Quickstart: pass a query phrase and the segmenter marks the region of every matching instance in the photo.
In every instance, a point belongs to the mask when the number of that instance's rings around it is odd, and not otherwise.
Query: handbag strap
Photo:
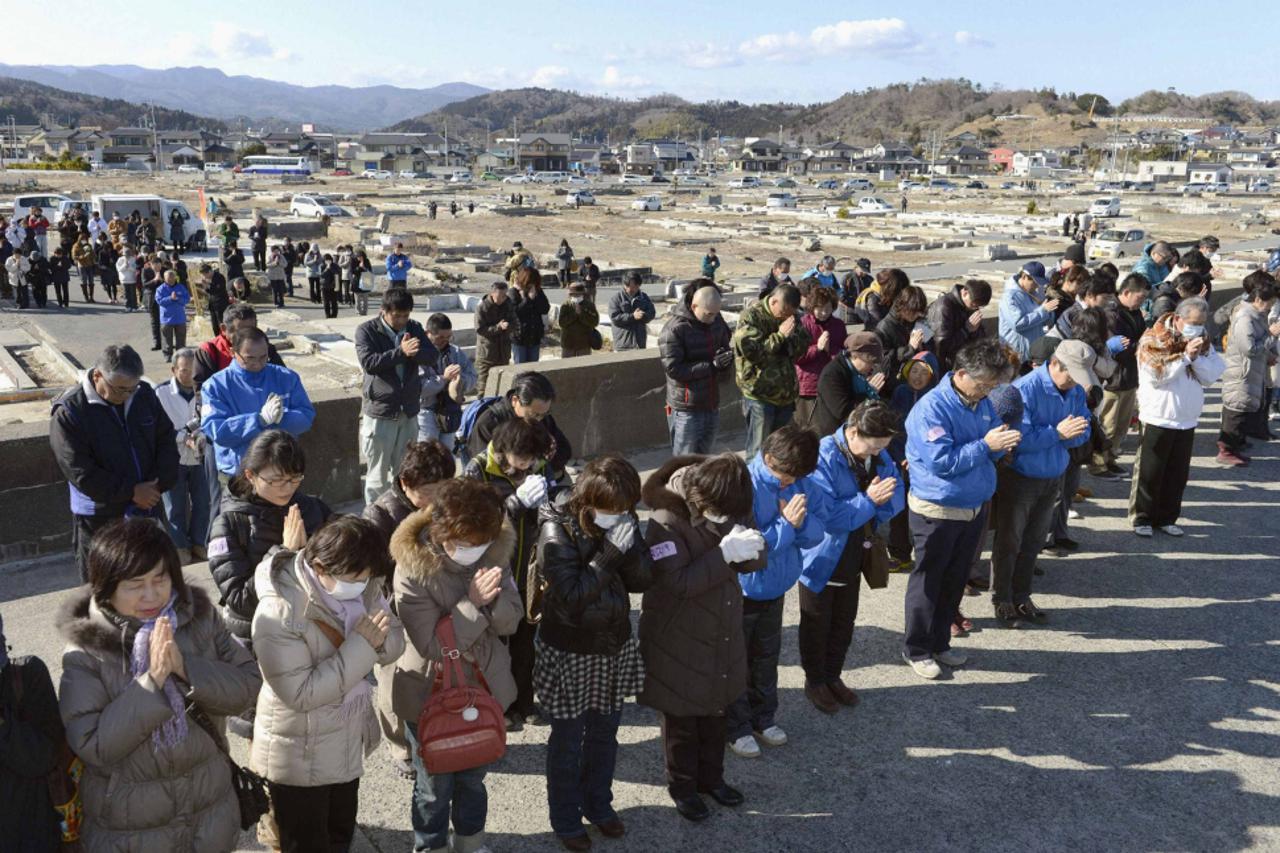
[[[454,686],[454,678],[460,686],[465,684],[465,673],[462,666],[462,655],[457,643],[451,613],[440,619],[436,624],[435,633],[441,649],[443,688],[447,690]],[[470,662],[478,683],[486,692],[491,692],[480,668],[474,660]]]
[[[202,729],[207,733],[220,751],[231,760],[229,745],[208,716],[193,700],[188,699],[185,709],[190,718]]]
[[[344,635],[331,625],[318,619],[311,620],[330,641],[336,648],[341,648],[345,639]]]

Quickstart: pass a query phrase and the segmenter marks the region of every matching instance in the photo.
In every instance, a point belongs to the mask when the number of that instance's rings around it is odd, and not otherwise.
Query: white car
[[[540,171],[534,173],[532,177],[533,182],[547,184],[558,184],[566,181],[568,177],[566,173],[558,171]]]
[[[342,209],[325,196],[308,194],[297,194],[292,197],[290,208],[290,215],[297,217],[308,217],[319,218],[325,216],[336,217],[344,215]]]
[[[531,183],[532,179],[527,175],[521,174],[508,176],[502,179],[502,183],[507,184],[516,184],[521,185]]]
[[[225,171],[224,165],[219,163],[205,163],[203,168],[206,173],[220,173]]]
[[[869,191],[874,190],[874,184],[870,179],[857,178],[855,179],[849,179],[844,182],[843,189],[851,191]]]
[[[418,174],[412,170],[402,170],[397,173],[397,177],[401,179],[414,179],[418,177]]]
[[[640,198],[632,202],[630,206],[632,210],[651,211],[660,211],[662,208],[660,196],[654,195],[648,195]]]
[[[1215,193],[1227,193],[1231,191],[1231,185],[1227,182],[1216,182],[1208,185],[1208,191]]]
[[[1140,255],[1146,242],[1145,230],[1140,229],[1107,229],[1099,234],[1089,245],[1089,260],[1114,259]]]
[[[771,208],[797,208],[797,199],[792,193],[786,192],[774,192],[769,194],[766,200],[766,207]]]
[[[190,164],[182,164],[175,169],[179,173],[200,173],[201,171],[200,167]]]
[[[673,178],[673,183],[677,183],[682,186],[697,187],[708,187],[712,184],[706,178],[692,174],[684,176],[678,176]]]
[[[361,174],[361,178],[380,180],[389,180],[393,176],[391,170],[369,169],[365,169]]]
[[[448,179],[448,183],[470,183],[472,180],[472,173],[468,170],[455,170]]]
[[[651,176],[629,173],[620,175],[619,184],[626,185],[648,185],[652,183]]]
[[[1209,184],[1202,182],[1189,182],[1184,184],[1179,188],[1179,192],[1184,195],[1197,195],[1206,191],[1209,189]]]
[[[758,188],[762,185],[760,179],[754,176],[746,176],[734,179],[729,181],[727,187],[734,189]]]
[[[569,192],[566,197],[566,204],[569,206],[575,206],[579,205],[586,206],[592,206],[596,204],[596,200],[593,194],[588,190],[583,189]]]
[[[1092,217],[1116,217],[1120,215],[1121,201],[1120,197],[1111,197],[1094,200],[1087,211]]]
[[[892,212],[894,207],[883,199],[877,196],[865,196],[858,200],[857,209],[864,212],[883,213]]]
[[[1248,191],[1252,193],[1267,193],[1271,191],[1271,185],[1269,181],[1265,179],[1260,179],[1256,181],[1249,187]]]
[[[566,183],[572,186],[590,186],[590,181],[583,176],[573,175],[567,178]]]

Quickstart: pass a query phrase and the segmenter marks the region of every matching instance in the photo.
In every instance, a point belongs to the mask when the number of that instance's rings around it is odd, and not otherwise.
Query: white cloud
[[[677,49],[676,55],[682,64],[689,68],[702,69],[713,69],[740,65],[743,61],[742,57],[730,48],[723,45],[707,42],[686,44]]]
[[[922,47],[922,39],[901,18],[878,18],[880,19],[846,20],[814,28],[806,36],[793,32],[764,34],[740,43],[738,53],[745,58],[775,61],[808,62],[814,56],[869,53],[883,54],[909,52]]]
[[[209,46],[214,55],[222,59],[261,59],[284,60],[291,58],[291,53],[288,49],[276,47],[264,32],[245,29],[228,21],[218,21],[213,25],[209,40]]]
[[[598,83],[599,87],[606,91],[629,90],[641,89],[650,86],[650,81],[638,75],[625,75],[614,65],[605,66],[603,74]]]
[[[544,65],[534,70],[528,77],[526,85],[535,87],[552,88],[563,86],[572,76],[572,72],[564,66],[552,65]]]
[[[970,31],[962,30],[954,32],[954,40],[957,45],[968,47],[993,47],[993,43],[990,40]]]

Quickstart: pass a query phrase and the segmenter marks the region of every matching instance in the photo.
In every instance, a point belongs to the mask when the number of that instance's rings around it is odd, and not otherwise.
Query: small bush
[[[1035,215],[1038,211],[1038,206],[1036,200],[1032,199],[1027,204],[1026,211],[1027,215]]]

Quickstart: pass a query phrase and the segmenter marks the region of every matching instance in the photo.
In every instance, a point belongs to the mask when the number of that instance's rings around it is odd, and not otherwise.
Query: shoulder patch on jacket
[[[926,440],[930,442],[935,442],[946,434],[946,429],[940,425],[930,428],[926,434]]]
[[[658,560],[677,555],[677,547],[673,541],[666,541],[651,546],[650,551],[651,560]]]
[[[224,536],[211,540],[208,544],[206,551],[208,557],[222,556],[228,554],[230,550],[228,538]]]

